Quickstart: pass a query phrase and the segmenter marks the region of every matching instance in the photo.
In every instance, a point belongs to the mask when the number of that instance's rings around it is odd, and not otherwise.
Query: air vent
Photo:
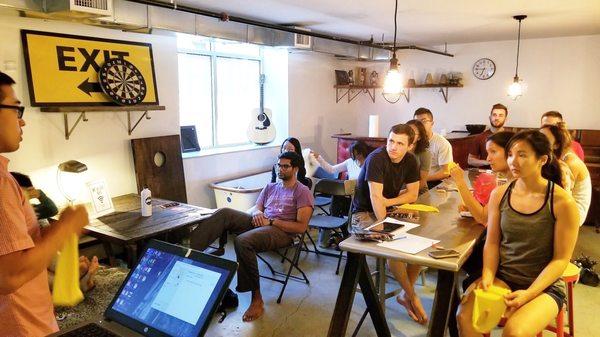
[[[311,36],[299,34],[293,34],[295,35],[294,46],[295,48],[306,49],[310,49],[311,45]]]
[[[73,3],[74,7],[76,7],[82,9],[89,9],[104,10],[108,10],[109,8],[109,1],[107,0],[74,0]]]
[[[88,18],[106,16],[112,16],[113,12],[113,0],[46,0],[46,12],[51,15],[58,17],[73,18]]]

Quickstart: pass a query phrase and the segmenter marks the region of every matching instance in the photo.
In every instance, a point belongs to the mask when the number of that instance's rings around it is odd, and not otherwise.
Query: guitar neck
[[[265,76],[266,75],[262,74],[260,76],[260,112],[263,113],[264,113],[264,88]]]

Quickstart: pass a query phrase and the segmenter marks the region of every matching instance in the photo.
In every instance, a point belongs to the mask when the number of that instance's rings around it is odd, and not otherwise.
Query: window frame
[[[219,52],[215,50],[215,38],[208,38],[209,40],[210,50],[198,50],[186,48],[178,48],[178,54],[185,54],[210,57],[211,79],[211,100],[212,106],[211,110],[212,118],[212,123],[211,127],[212,131],[212,146],[203,150],[217,149],[217,150],[248,145],[253,143],[251,141],[221,145],[217,144],[218,103],[217,104],[218,90],[217,85],[218,80],[216,75],[217,73],[217,58],[226,58],[259,62],[258,63],[259,69],[259,78],[256,79],[259,84],[260,75],[264,73],[264,54],[262,46],[259,46],[259,56],[254,56],[231,53]]]

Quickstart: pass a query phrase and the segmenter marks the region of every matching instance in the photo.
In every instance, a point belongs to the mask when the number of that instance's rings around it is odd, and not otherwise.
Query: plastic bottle
[[[146,187],[144,187],[144,188],[141,192],[140,197],[141,195],[141,215],[144,217],[148,217],[152,215],[151,191]]]

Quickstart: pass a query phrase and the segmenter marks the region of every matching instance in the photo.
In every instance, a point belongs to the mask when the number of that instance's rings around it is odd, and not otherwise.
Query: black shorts
[[[543,290],[543,292],[551,297],[556,303],[559,311],[562,309],[566,299],[566,296],[563,290],[555,283]],[[521,290],[526,290],[529,286],[520,285],[510,282],[498,277],[498,278],[506,283],[510,287],[512,291]]]

